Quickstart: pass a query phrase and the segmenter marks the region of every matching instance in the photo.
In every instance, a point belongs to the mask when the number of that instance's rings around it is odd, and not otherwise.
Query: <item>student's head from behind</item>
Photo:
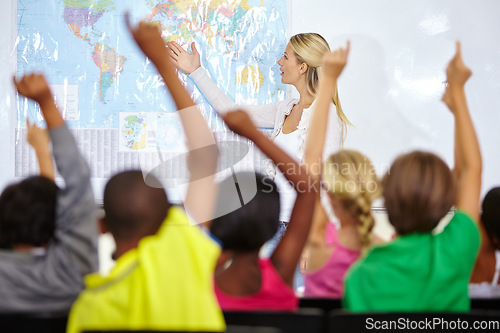
[[[112,177],[108,182],[105,188],[103,202],[103,206],[105,215],[103,220],[105,228],[111,233],[117,242],[128,243],[133,243],[138,241],[144,237],[155,234],[167,215],[167,212],[170,207],[165,191],[160,183],[156,178],[149,176],[147,184],[144,179],[142,171],[134,170],[120,173]]]
[[[213,219],[210,230],[213,235],[221,241],[223,249],[238,252],[248,252],[257,250],[277,232],[279,221],[279,195],[276,184],[269,178],[262,175],[246,172],[237,174],[238,184],[256,183],[256,192],[254,197],[243,206],[227,214]],[[220,183],[216,212],[224,211],[226,205],[235,200],[239,200],[238,195],[236,194],[234,178],[230,176]]]
[[[374,167],[369,159],[358,151],[350,150],[342,150],[337,153],[330,156],[324,163],[322,173],[323,186],[327,189],[331,202],[336,213],[340,215],[338,210],[343,210],[356,220],[356,225],[364,245],[368,245],[371,237],[371,231],[374,226],[374,219],[371,213],[372,201],[381,195],[381,186]]]
[[[431,232],[456,201],[456,185],[455,178],[449,168],[444,161],[434,154],[427,152],[416,151],[398,157],[391,166],[383,181],[383,195],[390,223],[394,226],[397,234],[402,235],[418,232]]]
[[[56,206],[58,188],[53,181],[41,176],[34,176],[23,180],[19,183],[8,186],[2,193],[0,197],[0,247],[6,249],[15,249],[19,246],[38,247],[46,246],[53,237],[55,228]]]
[[[481,218],[482,222],[493,245],[498,249],[500,249],[500,187],[495,187],[488,192],[485,197],[482,204],[482,209]]]

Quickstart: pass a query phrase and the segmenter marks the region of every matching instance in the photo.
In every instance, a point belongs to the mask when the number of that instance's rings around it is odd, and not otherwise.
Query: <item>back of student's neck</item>
[[[140,240],[133,240],[129,241],[115,241],[116,245],[116,248],[113,254],[113,259],[116,260],[127,252],[133,249],[137,248],[138,244]]]
[[[15,251],[22,252],[32,252],[37,249],[46,249],[48,245],[36,246],[29,244],[17,244],[13,246],[13,250]]]
[[[237,265],[247,265],[257,263],[259,258],[259,251],[246,251],[244,252],[233,252],[232,261],[234,263]]]
[[[338,240],[341,245],[345,247],[350,249],[357,250],[361,249],[363,246],[359,232],[356,224],[352,223],[345,223],[340,225],[341,227],[338,232]]]
[[[225,266],[224,268],[219,270],[218,273],[224,274],[237,275],[241,275],[243,278],[247,273],[247,272],[253,268],[258,267],[259,255],[259,251],[253,251],[249,252],[233,252],[230,260],[230,264]]]
[[[223,270],[217,271],[215,279],[217,284],[220,289],[226,293],[233,295],[244,296],[252,294],[258,291],[261,286],[261,275],[258,263],[259,259],[259,251],[252,251],[250,252],[243,252],[233,253],[231,264]]]

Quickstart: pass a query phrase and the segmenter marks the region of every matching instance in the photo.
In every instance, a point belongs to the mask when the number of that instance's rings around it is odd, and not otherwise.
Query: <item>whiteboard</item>
[[[348,64],[339,81],[339,93],[343,109],[355,128],[348,131],[345,147],[359,150],[370,157],[380,175],[384,174],[397,155],[417,149],[437,153],[453,168],[453,144],[454,122],[452,115],[440,100],[444,90],[445,68],[454,53],[455,41],[461,40],[464,60],[473,71],[473,75],[465,87],[471,114],[479,140],[483,161],[482,196],[492,187],[500,185],[500,5],[498,0],[420,0],[416,1],[378,0],[321,1],[317,0],[304,1],[292,0],[289,35],[304,32],[318,32],[326,38],[332,48],[344,45],[346,40],[351,40],[351,51]]]
[[[500,153],[497,145],[500,141],[500,99],[500,13],[500,2],[493,0],[421,0],[417,1],[379,0],[351,0],[347,1],[327,0],[289,0],[289,36],[301,32],[318,32],[328,40],[331,46],[344,45],[348,38],[351,42],[351,53],[348,66],[339,81],[339,91],[343,109],[356,128],[349,130],[345,147],[359,150],[371,158],[379,174],[383,174],[397,155],[415,149],[429,150],[439,154],[451,167],[453,163],[453,118],[440,99],[443,90],[444,68],[454,51],[454,40],[461,39],[465,61],[474,73],[466,87],[469,106],[479,138],[483,159],[483,195],[491,186],[500,185]],[[3,32],[0,36],[0,187],[14,180],[14,156],[15,100],[11,77],[15,72],[16,1],[11,0],[0,3],[0,20]],[[289,95],[297,95],[293,90]]]

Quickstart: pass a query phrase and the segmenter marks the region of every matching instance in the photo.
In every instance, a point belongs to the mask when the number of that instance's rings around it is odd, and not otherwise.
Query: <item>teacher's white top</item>
[[[289,115],[293,107],[298,101],[298,99],[288,99],[274,103],[262,105],[237,105],[223,92],[216,85],[209,77],[203,68],[200,67],[193,72],[189,76],[197,86],[201,92],[208,101],[219,114],[223,114],[227,112],[238,108],[247,112],[256,126],[263,128],[274,128],[270,139],[274,140],[281,130],[286,116]],[[330,115],[328,119],[328,127],[323,156],[326,157],[340,149],[342,141],[342,124],[337,116],[335,107],[332,102],[330,105]],[[304,109],[297,129],[298,133],[298,145],[296,153],[293,157],[300,161],[304,158],[305,141],[311,113],[315,105],[315,102],[308,108]],[[266,162],[266,171],[270,177],[274,178],[276,172],[274,167],[268,159]]]
[[[276,170],[276,174],[274,180],[278,188],[280,196],[280,211],[279,220],[289,223],[297,193],[294,189],[280,170]],[[281,149],[291,156],[296,156],[299,138],[299,132],[298,130],[285,134],[280,130],[274,141]]]
[[[221,90],[217,86],[210,78],[203,68],[199,67],[189,75],[200,91],[216,111],[221,114],[237,109],[247,112],[256,126],[262,128],[274,128],[270,139],[274,141],[281,131],[286,117],[289,115],[294,105],[298,103],[298,99],[288,99],[274,103],[262,105],[238,105]],[[305,146],[305,142],[311,113],[315,106],[315,102],[308,108],[303,109],[302,115],[297,130],[294,131],[294,143],[289,145],[282,142],[278,145],[298,161],[303,161]],[[336,152],[342,147],[342,127],[341,122],[337,115],[335,106],[332,102],[330,105],[330,114],[328,121],[327,133],[323,153],[323,159]],[[280,193],[281,202],[280,206],[280,221],[289,222],[290,215],[295,201],[295,194],[289,195]],[[274,179],[276,174],[276,168],[270,159],[266,159],[263,163],[265,164],[265,169],[268,176]],[[322,193],[321,198],[323,205],[331,219],[334,219],[327,197]],[[283,179],[275,179],[280,189],[279,183],[284,183]],[[294,148],[292,150],[288,149],[290,147]],[[288,191],[292,189],[290,185]]]

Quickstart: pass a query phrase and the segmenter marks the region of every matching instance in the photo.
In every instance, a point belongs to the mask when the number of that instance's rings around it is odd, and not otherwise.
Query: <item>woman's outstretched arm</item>
[[[178,69],[186,73],[191,78],[203,95],[217,112],[221,115],[238,108],[248,113],[254,124],[258,127],[262,127],[273,128],[275,123],[275,119],[277,111],[277,104],[275,103],[260,105],[238,105],[218,87],[216,83],[210,78],[205,70],[201,66],[200,55],[197,50],[194,41],[191,45],[192,54],[185,50],[176,42],[167,43],[170,58],[174,66]]]

